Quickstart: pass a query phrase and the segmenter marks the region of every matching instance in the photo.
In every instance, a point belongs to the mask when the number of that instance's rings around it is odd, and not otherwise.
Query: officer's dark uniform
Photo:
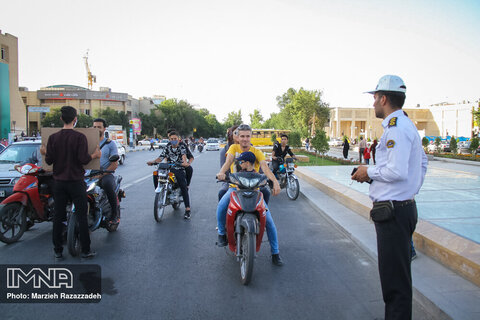
[[[411,250],[411,237],[417,222],[417,210],[414,198],[422,186],[427,166],[427,159],[421,143],[421,139],[415,126],[409,118],[405,116],[402,110],[396,110],[382,121],[384,132],[376,149],[376,166],[370,166],[367,172],[369,177],[373,180],[370,186],[370,197],[373,202],[390,201],[394,208],[394,218],[384,222],[375,222],[377,242],[379,271],[385,308],[385,319],[411,319],[412,305]]]

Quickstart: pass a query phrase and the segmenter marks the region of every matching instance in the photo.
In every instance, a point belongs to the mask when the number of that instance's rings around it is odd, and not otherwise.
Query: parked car
[[[41,166],[41,157],[40,153],[41,139],[34,140],[36,141],[30,140],[13,143],[0,153],[0,201],[7,197],[13,193],[13,187],[21,176],[19,172],[14,169],[15,164],[19,164],[32,163]]]
[[[328,141],[328,145],[332,147],[342,146],[343,142],[341,139],[333,138]]]
[[[123,165],[126,157],[126,149],[124,145],[120,142],[117,140],[113,141],[115,142],[117,146],[118,156],[119,154],[119,159],[118,161],[119,165]]]
[[[169,141],[168,139],[162,139],[159,143],[159,148],[164,149],[167,145]]]
[[[220,150],[220,146],[218,140],[216,139],[208,139],[207,141],[205,150],[207,151],[214,150]]]
[[[450,144],[451,143],[447,142],[442,141],[440,145],[440,150],[444,152],[451,152],[450,145]]]

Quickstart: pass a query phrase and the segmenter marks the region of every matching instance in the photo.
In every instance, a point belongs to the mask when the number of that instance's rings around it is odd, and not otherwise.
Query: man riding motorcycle
[[[284,162],[286,154],[288,153],[292,158],[296,159],[294,153],[293,153],[288,145],[288,137],[286,134],[282,134],[281,137],[281,143],[275,142],[272,153],[272,160],[273,174],[275,175],[279,168],[279,165]]]
[[[109,158],[114,155],[118,155],[118,150],[116,144],[111,142],[113,141],[106,138],[105,135],[107,124],[105,120],[101,118],[98,118],[93,121],[93,128],[98,128],[101,141],[100,142],[100,149],[102,153],[100,160],[100,169],[103,170],[115,171],[118,166],[118,161],[110,162]],[[117,198],[115,192],[116,185],[115,182],[115,177],[110,173],[105,173],[100,176],[98,184],[105,192],[109,201],[111,208],[111,215],[108,221],[113,224],[118,222],[117,211]]]
[[[273,196],[279,194],[280,190],[279,184],[275,177],[266,164],[265,157],[262,152],[251,145],[251,141],[252,129],[247,124],[242,124],[237,128],[236,133],[238,137],[239,144],[233,144],[227,152],[227,157],[225,163],[222,167],[217,175],[217,179],[221,180],[225,180],[225,173],[230,168],[230,172],[238,172],[236,165],[233,163],[236,157],[242,161],[241,154],[249,152],[254,155],[253,163],[253,167],[256,172],[261,168],[266,176],[273,181]],[[230,199],[230,195],[233,190],[231,187],[225,194],[219,202],[217,209],[218,242],[221,247],[227,245],[225,230],[225,222],[227,210]],[[270,215],[270,219],[267,218],[267,223],[266,227],[271,247],[272,259],[272,263],[278,266],[284,265],[279,253],[276,228]],[[249,156],[248,160],[252,160],[251,154]],[[246,168],[241,166],[241,170]]]

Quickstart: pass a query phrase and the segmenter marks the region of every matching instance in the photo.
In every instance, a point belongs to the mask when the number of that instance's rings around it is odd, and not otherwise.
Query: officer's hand
[[[352,175],[351,179],[356,181],[359,182],[366,182],[370,180],[370,177],[368,176],[367,169],[369,169],[365,166],[362,166],[362,165],[358,167],[357,170],[354,175]]]
[[[279,194],[281,190],[280,186],[277,180],[275,179],[273,182],[273,190],[272,194],[275,196]]]
[[[46,155],[46,148],[43,144],[40,148],[40,152],[42,155]]]
[[[226,179],[226,175],[222,173],[217,173],[216,177],[217,177],[218,180],[222,181]]]

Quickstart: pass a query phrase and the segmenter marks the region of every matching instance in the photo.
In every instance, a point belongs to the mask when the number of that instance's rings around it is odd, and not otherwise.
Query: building
[[[20,135],[22,131],[26,131],[26,111],[20,95],[18,85],[19,81],[18,74],[18,38],[8,33],[4,34],[0,31],[0,138],[7,138],[10,133]]]
[[[41,89],[37,91],[29,91],[25,88],[20,88],[20,94],[24,104],[27,108],[28,130],[29,135],[37,131],[41,128],[41,121],[49,110],[55,108],[60,108],[65,105],[69,105],[77,109],[78,113],[94,116],[95,112],[110,108],[119,112],[124,111],[130,119],[132,116],[132,109],[128,102],[129,98],[128,94],[122,93],[112,92],[110,88],[100,88],[100,91],[94,91],[82,87],[71,85],[53,85]]]
[[[420,136],[439,136],[444,137],[452,135],[456,137],[471,137],[475,129],[474,127],[472,111],[474,107],[478,105],[478,102],[468,102],[460,104],[446,104],[446,103],[424,107],[404,107],[403,109],[415,124],[419,132]],[[341,138],[345,135],[353,139],[358,138],[361,136],[372,140],[380,137],[383,134],[382,119],[376,118],[373,107],[367,108],[343,108],[337,107],[330,110],[330,120],[329,125],[325,130],[328,136],[335,138]]]

